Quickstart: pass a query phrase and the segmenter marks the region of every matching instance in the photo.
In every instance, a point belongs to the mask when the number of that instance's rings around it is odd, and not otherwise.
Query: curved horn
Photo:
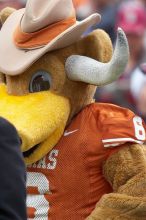
[[[99,86],[109,84],[118,79],[119,76],[123,73],[128,62],[129,54],[129,49],[127,39],[125,34],[121,28],[118,28],[118,31],[116,44],[114,53],[112,58],[110,62],[106,63],[102,63],[88,57],[76,55],[70,56],[67,60],[65,66],[66,71],[69,78],[70,79],[74,81],[79,81]]]

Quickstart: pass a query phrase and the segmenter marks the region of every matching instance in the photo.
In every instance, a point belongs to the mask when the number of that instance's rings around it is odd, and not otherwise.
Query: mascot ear
[[[99,29],[94,31],[86,37],[82,38],[78,43],[77,41],[77,46],[79,54],[81,54],[88,57],[92,58],[99,61],[103,63],[109,62],[112,56],[113,52],[113,48],[112,43],[108,35],[105,31]]]
[[[4,8],[0,13],[0,19],[2,24],[4,24],[4,23],[6,20],[16,9],[8,7]]]
[[[94,31],[87,36],[80,39],[80,40],[73,44],[62,49],[58,50],[55,52],[54,53],[61,61],[65,63],[67,58],[73,55],[79,55],[89,57],[95,60],[102,62],[102,63],[106,63],[110,61],[112,57],[113,53],[113,48],[112,43],[108,34],[104,31],[100,29]]]

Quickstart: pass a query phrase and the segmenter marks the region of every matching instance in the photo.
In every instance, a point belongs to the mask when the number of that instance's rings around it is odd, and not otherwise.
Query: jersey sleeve
[[[97,104],[98,107],[94,107],[96,108],[96,117],[98,117],[98,129],[100,130],[102,139],[103,146],[106,148],[119,146],[127,142],[142,144],[146,141],[146,126],[142,118],[136,115],[131,111],[127,109],[119,107],[115,105],[109,104]]]

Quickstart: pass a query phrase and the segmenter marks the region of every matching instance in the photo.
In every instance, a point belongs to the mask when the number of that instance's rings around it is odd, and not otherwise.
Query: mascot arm
[[[97,204],[95,209],[87,219],[88,220],[132,220],[142,220],[146,219],[146,146],[137,144],[124,144],[124,146],[121,150],[109,157],[104,166],[103,171],[105,178],[109,182],[113,189],[113,193],[108,194],[103,196]]]

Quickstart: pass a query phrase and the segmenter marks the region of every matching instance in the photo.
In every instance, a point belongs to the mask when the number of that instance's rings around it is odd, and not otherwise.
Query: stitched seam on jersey
[[[92,193],[92,189],[91,191],[92,187],[92,162],[89,160],[87,160],[89,158],[85,157],[87,158],[85,161],[87,162],[85,164],[87,171],[89,167],[89,172],[87,174],[89,181],[89,195],[88,197],[89,205],[92,201],[92,196],[93,198]],[[90,107],[91,111],[92,114],[90,115],[93,115],[94,119],[96,123],[97,126],[97,121],[92,108],[93,108],[93,106],[95,105],[91,104],[91,109]],[[81,154],[82,152],[82,148],[80,148]],[[90,210],[90,206],[88,209],[88,213]],[[101,142],[102,144],[102,141]]]
[[[92,107],[91,110],[96,123],[97,127],[98,129],[98,127],[102,128],[102,124],[101,123],[100,124],[98,119],[97,121],[96,118],[95,114],[93,110],[93,106],[95,105],[90,106]],[[99,130],[100,133],[102,138],[101,137],[101,142],[103,149],[104,147],[104,145],[102,141],[103,136],[102,133],[103,133],[102,130],[103,129]],[[100,126],[98,126],[98,124],[99,122]]]
[[[97,118],[95,114],[93,109],[94,107],[94,105],[91,106],[91,111],[93,116],[96,123],[97,129],[98,127],[102,128],[101,123],[100,124],[98,119],[97,121]],[[104,161],[103,162],[101,169],[101,172],[103,172],[103,166],[105,161],[106,161],[107,160],[106,156]],[[91,179],[93,178],[89,178],[90,182],[90,190],[92,188],[91,183]],[[99,141],[101,140],[101,144],[104,149],[104,145],[101,138]],[[92,174],[92,169],[91,171],[92,166],[91,164],[90,169],[89,176],[90,174],[91,172]],[[102,138],[102,131],[98,129],[101,135]],[[90,199],[92,202],[91,198],[92,200],[92,193],[89,194],[91,194]],[[100,125],[98,125],[99,122]],[[90,165],[90,160],[89,163]],[[97,202],[99,202],[98,200]]]
[[[97,120],[97,116],[96,118],[95,114],[93,110],[94,105],[95,104],[91,105],[91,111],[96,123],[97,129],[99,126],[98,127],[99,120]],[[103,133],[99,130],[101,134],[102,134]],[[102,127],[101,125],[100,127]],[[101,123],[100,122],[100,124],[101,124]],[[102,136],[103,135],[101,135],[101,136]]]
[[[98,127],[98,124],[97,123],[100,121],[96,120],[95,112],[94,114],[93,107],[95,105],[91,105],[91,110],[96,123],[97,127]]]
[[[89,205],[91,203],[92,199],[92,194],[91,187],[92,189],[91,184],[91,178],[92,180],[91,175],[92,177],[91,173],[92,169],[91,171],[92,165],[90,161],[89,159],[88,161],[88,157],[84,154],[84,149],[80,147],[79,151],[80,149],[80,151],[83,163],[84,165],[85,163],[85,170],[88,170],[89,167],[89,172],[87,172],[87,177],[89,181],[89,192],[87,198]],[[87,208],[88,214],[90,210],[90,207]]]

